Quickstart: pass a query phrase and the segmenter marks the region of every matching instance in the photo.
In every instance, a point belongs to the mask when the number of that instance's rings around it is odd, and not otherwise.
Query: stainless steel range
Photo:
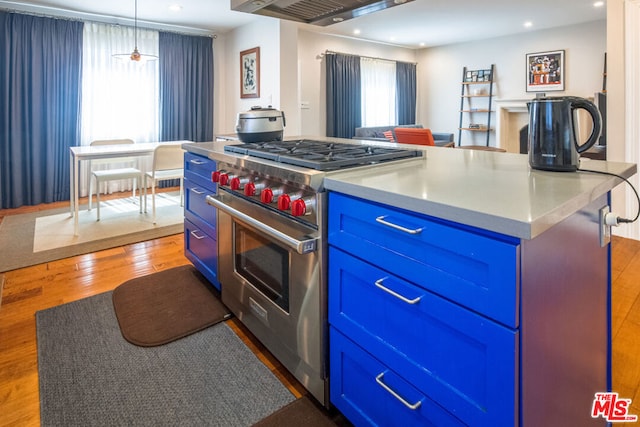
[[[422,151],[354,144],[305,140],[230,145],[225,147],[226,156],[218,162],[218,170],[212,174],[212,180],[218,183],[218,195],[206,197],[208,203],[218,209],[218,252],[219,278],[222,285],[222,300],[230,309],[289,371],[325,406],[329,407],[328,372],[328,350],[326,240],[326,194],[323,188],[323,178],[332,171],[422,156]]]

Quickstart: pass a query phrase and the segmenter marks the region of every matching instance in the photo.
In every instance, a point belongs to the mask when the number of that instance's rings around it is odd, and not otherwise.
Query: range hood
[[[334,0],[231,0],[231,10],[262,15],[321,26],[325,26],[368,14],[409,2],[414,0],[344,0],[340,1]]]

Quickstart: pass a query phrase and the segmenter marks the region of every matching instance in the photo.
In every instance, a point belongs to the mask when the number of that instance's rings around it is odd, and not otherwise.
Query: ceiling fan
[[[134,30],[135,43],[134,44],[134,50],[129,54],[114,54],[113,57],[124,61],[129,60],[137,62],[143,62],[157,60],[159,56],[153,55],[140,53],[138,49],[137,42],[138,29],[137,28],[137,0],[135,0]]]

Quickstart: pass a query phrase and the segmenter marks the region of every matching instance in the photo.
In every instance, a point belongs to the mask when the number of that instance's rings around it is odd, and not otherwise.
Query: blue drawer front
[[[516,417],[518,379],[518,332],[501,325],[334,248],[329,247],[329,323],[365,348],[374,356],[404,377],[410,379],[413,385],[457,417],[469,424],[493,426],[514,424]]]
[[[185,225],[184,239],[185,255],[204,276],[220,291],[220,285],[217,274],[218,270],[217,258],[218,250],[217,239],[208,234],[185,217],[184,225]]]
[[[210,226],[209,234],[215,234],[216,218],[217,210],[213,207],[206,203],[206,196],[216,194],[185,176],[184,182],[185,200],[185,211],[196,215]]]
[[[408,427],[413,426],[461,426],[465,425],[411,385],[395,372],[385,366],[333,328],[330,328],[331,349],[330,400],[355,426],[371,425]],[[414,409],[407,407],[400,399],[413,406],[419,402],[419,406]]]
[[[503,236],[492,238],[464,227],[432,220],[424,216],[338,194],[331,192],[329,197],[328,242],[360,258],[393,272],[418,285],[514,328],[518,327],[519,241]],[[412,230],[421,230],[414,235],[378,222],[376,218]]]
[[[184,157],[185,161],[184,171],[186,176],[188,172],[193,174],[198,175],[206,182],[211,182],[211,173],[216,170],[216,162],[212,160],[205,157],[201,156],[188,152],[186,152]]]

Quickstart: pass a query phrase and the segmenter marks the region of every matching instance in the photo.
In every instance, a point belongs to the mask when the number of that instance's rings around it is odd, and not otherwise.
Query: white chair
[[[148,185],[147,180],[151,178],[152,196],[153,224],[156,224],[156,202],[155,198],[156,188],[156,184],[161,181],[171,180],[176,179],[180,179],[180,206],[184,206],[183,174],[184,176],[184,151],[181,147],[181,144],[169,143],[161,144],[156,147],[154,151],[151,171],[147,171],[144,176],[145,202],[145,213],[147,204],[147,191]]]
[[[134,167],[135,163],[135,159],[131,157],[123,157],[121,158],[113,158],[101,160],[92,160],[90,165],[91,173],[89,188],[89,196],[88,211],[92,209],[93,184],[95,179],[97,212],[97,221],[100,221],[100,189],[101,183],[105,183],[109,181],[125,179],[134,179],[133,192],[133,197],[135,197],[136,187],[138,188],[139,197],[140,213],[142,213],[142,190],[140,187],[144,178],[142,171]],[[120,139],[116,140],[98,140],[91,142],[90,146],[103,145],[134,144],[134,141],[130,139]],[[131,166],[125,167],[111,168],[96,170],[92,169],[97,165],[101,164],[128,164]]]

